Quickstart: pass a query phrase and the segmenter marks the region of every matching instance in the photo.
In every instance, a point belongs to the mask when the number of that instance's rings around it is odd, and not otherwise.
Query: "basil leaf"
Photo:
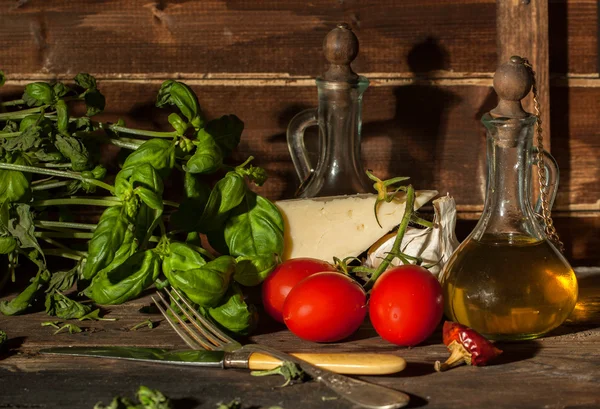
[[[164,186],[163,185],[162,179],[153,166],[147,163],[141,164],[124,168],[117,174],[115,181],[115,194],[120,198],[124,200],[128,198],[133,193],[133,189],[139,186],[147,188],[156,193],[162,195]]]
[[[2,132],[13,133],[13,132],[17,132],[19,128],[19,124],[16,122],[11,120],[7,120],[3,129],[2,128]]]
[[[58,82],[54,84],[52,88],[56,98],[61,98],[66,95],[71,91],[67,86],[60,82]]]
[[[22,98],[28,106],[34,106],[49,105],[53,103],[55,98],[54,90],[49,84],[41,82],[29,83],[31,84],[26,85],[24,93]]]
[[[63,99],[56,101],[55,107],[57,114],[57,127],[60,132],[66,132],[68,128],[69,120],[68,108],[66,103]]]
[[[217,306],[222,297],[226,292],[235,268],[235,260],[229,256],[221,256],[214,260],[210,261],[198,268],[194,268],[183,270],[175,270],[167,268],[166,271],[163,267],[163,272],[171,285],[185,293],[190,300],[199,305],[205,307],[212,307]]]
[[[217,307],[208,309],[208,315],[223,327],[231,332],[243,335],[250,333],[257,323],[258,315],[253,305],[248,305],[244,300],[242,292],[237,286],[233,285],[228,291],[223,299],[226,301]]]
[[[35,263],[37,259],[37,255],[42,255],[43,258],[43,252],[34,234],[35,227],[34,226],[32,212],[30,206],[25,204],[14,204],[13,207],[15,209],[9,222],[8,228],[12,236],[16,238],[19,244],[20,249],[34,249],[38,254],[34,256],[32,255],[28,255]]]
[[[0,302],[0,312],[5,315],[9,316],[22,314],[32,307],[38,300],[38,297],[41,293],[41,291],[48,281],[50,277],[50,273],[46,270],[38,273],[29,285],[25,289],[24,291],[10,301],[4,301]]]
[[[199,179],[196,175],[185,171],[184,178],[184,189],[186,198],[181,203],[178,209],[170,216],[170,221],[174,229],[189,232],[195,230],[197,225],[196,220],[198,220],[198,214],[201,214],[205,207],[211,193],[209,185]]]
[[[247,188],[243,177],[235,172],[228,172],[223,178],[216,183],[212,191],[202,214],[198,220],[197,227],[199,232],[206,233],[222,228],[231,211],[243,201]]]
[[[84,97],[85,102],[87,109],[86,116],[90,117],[98,114],[104,111],[105,105],[105,97],[96,89],[91,89],[86,91]]]
[[[0,169],[0,202],[26,202],[30,200],[31,196],[31,187],[30,189],[31,174],[18,171]],[[13,160],[7,160],[7,162],[19,165],[31,165],[29,161],[23,156],[19,155],[15,155]]]
[[[0,254],[8,254],[13,252],[17,247],[17,243],[15,239],[13,237],[9,236],[1,236],[0,239]],[[2,281],[1,278],[0,281]]]
[[[2,144],[2,148],[8,152],[17,151],[28,151],[34,149],[40,148],[43,144],[42,135],[42,127],[35,125],[33,125],[22,131],[20,135],[16,137],[4,140]]]
[[[89,74],[85,73],[78,73],[74,79],[74,80],[78,85],[86,89],[96,89],[97,87],[97,83],[95,77]]]
[[[169,255],[163,259],[163,263],[162,265],[163,271],[177,271],[179,270],[184,271],[202,267],[206,264],[206,262],[200,253],[199,253],[187,244],[179,242],[171,242],[169,246]]]
[[[244,128],[244,124],[236,115],[223,115],[221,118],[209,121],[203,130],[210,135],[211,135],[221,149],[225,156],[228,156],[238,145],[240,141],[242,132]]]
[[[197,146],[196,150],[192,156],[187,162],[184,169],[187,172],[191,173],[208,174],[213,173],[222,167],[223,163],[223,154],[221,149],[211,135],[202,128],[197,135],[197,139],[193,144]]]
[[[225,238],[231,254],[235,256],[280,255],[283,251],[283,219],[277,207],[267,199],[249,190],[244,199],[232,212],[225,226]]]
[[[45,307],[46,313],[51,316],[55,316],[64,319],[78,319],[88,314],[92,310],[92,306],[84,305],[71,299],[58,292],[50,293],[46,296]]]
[[[196,95],[188,86],[180,82],[168,80],[162,84],[157,96],[156,106],[160,108],[166,105],[175,105],[194,127],[199,130],[203,125],[202,113],[200,109]]]
[[[188,124],[176,113],[172,113],[168,116],[168,120],[175,130],[180,136],[184,135],[188,127]]]
[[[130,248],[134,238],[132,226],[129,219],[126,215],[126,210],[123,206],[117,205],[109,208],[104,211],[93,233],[93,236],[88,245],[88,255],[87,260],[82,272],[82,278],[89,281],[94,278],[97,273],[111,263],[115,257],[117,251],[123,247]]]
[[[83,293],[100,305],[113,304],[120,304],[137,296],[154,282],[160,273],[160,257],[154,250],[145,250],[147,251],[135,253],[131,256],[123,263],[110,271],[106,270],[96,276],[89,287]]]
[[[76,138],[69,135],[56,134],[54,145],[63,156],[71,161],[72,169],[77,172],[85,170],[88,168],[89,158],[89,154],[83,142]]]
[[[236,266],[234,276],[235,281],[245,286],[255,286],[264,281],[277,265],[279,261],[279,258],[273,254],[266,255],[247,257],[240,257],[236,258]]]
[[[83,258],[72,269],[68,270],[58,271],[52,274],[51,279],[50,277],[48,288],[45,292],[49,293],[57,291],[66,291],[72,288],[76,281],[78,275],[81,271],[83,267]]]
[[[175,145],[173,141],[155,138],[145,142],[136,150],[129,154],[123,165],[123,168],[133,167],[138,165],[147,164],[151,165],[160,175],[162,178],[166,178],[169,174],[175,163]]]

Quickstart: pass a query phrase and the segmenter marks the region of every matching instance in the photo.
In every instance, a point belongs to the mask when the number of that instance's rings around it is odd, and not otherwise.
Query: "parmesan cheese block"
[[[376,194],[363,194],[351,196],[340,196],[306,199],[283,200],[274,202],[283,215],[284,225],[284,249],[283,260],[300,257],[310,257],[332,262],[334,256],[341,259],[351,256],[358,256],[380,238],[399,224],[404,213],[406,197],[404,192],[398,193],[391,203],[382,202],[378,209],[378,217],[382,227],[378,225],[374,213],[374,206],[377,198]],[[437,191],[416,191],[415,210],[419,208],[437,195]]]

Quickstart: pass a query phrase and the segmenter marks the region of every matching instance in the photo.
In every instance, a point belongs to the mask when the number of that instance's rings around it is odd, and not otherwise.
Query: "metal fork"
[[[157,292],[158,299],[151,297],[164,317],[186,344],[192,349],[221,350],[245,354],[253,352],[263,352],[282,361],[289,361],[297,364],[309,375],[315,380],[324,384],[341,397],[355,404],[366,408],[377,409],[392,409],[404,407],[409,401],[409,396],[399,391],[371,383],[337,374],[315,366],[303,360],[266,346],[255,344],[247,344],[243,346],[223,332],[212,322],[197,312],[182,294],[174,288],[164,290],[168,295],[169,301],[161,292]],[[175,309],[171,307],[170,300],[190,322],[186,323]]]

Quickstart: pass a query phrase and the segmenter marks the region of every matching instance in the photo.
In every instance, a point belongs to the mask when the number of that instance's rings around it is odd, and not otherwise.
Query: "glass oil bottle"
[[[490,339],[501,340],[521,340],[537,338],[565,322],[577,302],[578,286],[574,271],[549,237],[557,238],[548,212],[555,195],[558,179],[558,169],[554,160],[546,151],[538,150],[542,135],[538,139],[538,149],[532,146],[537,117],[524,111],[520,100],[530,92],[534,73],[521,57],[512,57],[509,63],[500,66],[494,77],[494,86],[499,98],[499,106],[483,116],[482,121],[487,131],[487,151],[488,171],[486,197],[483,213],[474,230],[458,248],[445,266],[441,280],[444,293],[446,315],[452,320],[471,327]],[[543,217],[535,213],[531,204],[531,170],[533,164],[542,164],[542,182],[549,180],[548,186],[540,187],[544,194],[536,207],[545,210]],[[552,190],[548,196],[547,187]]]

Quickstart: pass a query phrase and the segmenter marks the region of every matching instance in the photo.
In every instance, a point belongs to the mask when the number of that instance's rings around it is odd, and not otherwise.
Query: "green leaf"
[[[28,106],[34,106],[49,105],[53,103],[55,98],[55,94],[53,88],[49,84],[41,82],[35,82],[29,84],[25,86],[25,91],[22,98]]]
[[[124,206],[114,206],[106,209],[102,214],[88,246],[88,256],[82,274],[82,278],[88,281],[94,278],[97,273],[111,263],[119,250],[128,256],[134,248],[133,241],[134,241],[133,226],[130,220],[126,215]]]
[[[144,203],[149,207],[162,213],[163,209],[163,205],[162,198],[157,194],[151,190],[147,188],[140,186],[135,189],[135,193],[139,196],[143,203]]]
[[[173,271],[184,271],[199,268],[207,263],[200,253],[196,251],[193,247],[185,243],[173,241],[169,245],[169,252],[168,256],[164,257],[162,267],[164,271],[172,272]]]
[[[19,124],[16,122],[11,120],[7,120],[3,129],[2,128],[2,132],[13,133],[18,131],[19,129]]]
[[[50,277],[50,273],[48,271],[38,272],[38,273],[29,285],[25,289],[24,291],[10,301],[0,301],[0,312],[5,315],[9,316],[22,314],[26,312],[38,301],[38,297],[43,293],[43,289]]]
[[[56,102],[55,106],[57,117],[57,127],[60,132],[66,132],[68,128],[69,122],[69,116],[67,104],[64,100],[61,99]]]
[[[197,129],[201,128],[203,124],[202,113],[200,109],[196,95],[188,86],[180,82],[168,80],[162,84],[157,96],[156,107],[162,107],[166,105],[175,105],[194,127]]]
[[[239,399],[235,399],[226,404],[224,403],[219,403],[216,409],[242,409],[242,405],[240,400]]]
[[[172,125],[175,130],[180,136],[184,135],[186,131],[188,128],[188,124],[176,113],[171,113],[168,118],[169,123]]]
[[[17,244],[16,240],[12,237],[8,236],[4,236],[0,237],[0,254],[8,254],[12,252],[17,248]]]
[[[136,330],[145,326],[151,329],[155,328],[154,327],[154,323],[149,319],[146,319],[146,320],[139,323],[133,326],[128,330],[131,331],[136,331]]]
[[[55,138],[55,146],[63,156],[71,161],[73,171],[79,172],[87,169],[89,161],[89,154],[85,146],[82,141],[69,135],[57,134]]]
[[[203,307],[216,307],[227,290],[235,268],[235,260],[229,256],[222,256],[197,268],[189,268],[185,270],[175,270],[172,263],[165,268],[165,264],[163,261],[163,272],[171,285],[185,293],[190,300]]]
[[[46,313],[51,316],[55,316],[64,319],[75,319],[80,318],[88,314],[92,310],[92,306],[84,305],[71,299],[58,292],[57,292],[47,294],[46,298],[45,307]]]
[[[140,403],[136,404],[128,399],[123,397],[118,396],[114,398],[109,406],[105,406],[101,403],[97,403],[94,407],[94,409],[173,409],[172,405],[167,397],[157,390],[153,390],[141,385],[137,393],[137,398]]]
[[[160,273],[160,258],[154,250],[145,250],[147,251],[135,253],[131,256],[123,263],[110,270],[104,270],[97,275],[93,280],[91,284],[83,293],[100,305],[119,304],[136,297],[154,282]]]
[[[53,85],[53,91],[55,95],[56,98],[61,98],[66,95],[71,91],[67,86],[60,82],[58,82]]]
[[[123,165],[123,169],[144,164],[149,164],[159,173],[162,178],[166,178],[174,166],[175,162],[175,145],[174,141],[156,138],[153,138],[145,142],[136,150],[129,154]]]
[[[232,212],[225,226],[225,238],[231,255],[238,256],[281,255],[283,251],[283,219],[277,207],[267,199],[249,190],[244,199]]]
[[[23,131],[20,135],[13,138],[3,140],[2,144],[2,148],[8,152],[17,151],[28,151],[34,149],[40,148],[43,144],[42,133],[42,128],[36,125],[32,125]]]
[[[185,171],[190,173],[207,174],[213,173],[222,167],[223,163],[223,152],[211,135],[202,128],[197,135],[197,140],[193,142],[197,146],[196,150],[192,156],[187,162],[184,169]]]
[[[69,334],[81,333],[82,329],[78,326],[75,324],[69,323],[65,323],[65,324],[56,330],[53,334],[54,335],[64,331],[65,329],[68,330]]]
[[[257,322],[258,316],[254,306],[246,304],[244,300],[243,295],[237,286],[232,285],[224,297],[224,302],[219,306],[208,310],[209,315],[219,324],[226,329],[234,333],[246,335],[253,329]]]
[[[278,264],[279,258],[272,254],[270,255],[265,255],[246,257],[236,257],[236,266],[234,276],[235,281],[245,286],[256,286],[263,282]]]
[[[38,254],[43,256],[43,252],[34,234],[35,228],[33,221],[32,212],[30,206],[25,204],[14,204],[13,207],[17,211],[12,213],[12,216],[9,222],[8,228],[12,236],[16,238],[19,244],[20,249],[34,249]]]
[[[198,221],[194,226],[202,233],[206,233],[218,230],[223,227],[225,222],[229,216],[229,213],[242,202],[245,196],[247,189],[245,182],[241,176],[234,172],[228,172],[223,178],[216,183],[210,195],[206,205]]]
[[[252,376],[259,376],[280,375],[284,377],[285,381],[280,387],[284,387],[290,385],[294,383],[294,381],[299,382],[303,382],[311,377],[303,371],[301,367],[297,364],[289,361],[284,361],[281,365],[271,370],[253,371],[251,373]]]
[[[87,107],[86,116],[90,117],[96,115],[100,113],[104,110],[105,106],[105,97],[96,89],[91,89],[85,93],[84,98]]]
[[[198,214],[202,213],[210,196],[211,190],[209,185],[202,181],[197,175],[186,172],[184,174],[184,189],[186,198],[181,202],[177,211],[170,215],[170,221],[174,229],[188,232],[194,230],[196,226],[195,222],[198,218]]]
[[[242,132],[244,128],[244,124],[236,115],[223,115],[221,118],[209,121],[203,130],[210,135],[211,135],[221,149],[225,156],[228,156],[238,145],[240,141]]]
[[[117,318],[106,318],[100,317],[101,310],[100,309],[96,309],[78,319],[80,320],[79,321],[89,320],[104,321],[117,321]]]
[[[0,202],[26,202],[30,200],[31,196],[31,187],[30,189],[31,174],[18,171],[0,169]],[[14,155],[12,160],[6,162],[19,165],[31,165],[29,161],[22,155]]]
[[[68,270],[58,271],[52,274],[47,291],[47,293],[58,291],[66,291],[72,288],[75,283],[78,274],[82,269],[83,261],[79,261],[72,269]]]
[[[95,77],[89,74],[85,73],[78,73],[74,79],[74,80],[77,84],[85,89],[96,89],[97,87],[97,83]]]
[[[123,200],[128,200],[130,196],[134,193],[133,190],[138,186],[147,188],[156,193],[162,195],[164,186],[161,176],[150,163],[143,163],[141,164],[127,167],[122,169],[117,175],[115,181],[115,195]]]
[[[0,350],[1,352],[8,339],[8,337],[6,333],[4,331],[0,330]],[[0,70],[0,74],[2,74],[1,72]],[[0,79],[1,81],[1,77]],[[1,87],[1,83],[0,85]]]

